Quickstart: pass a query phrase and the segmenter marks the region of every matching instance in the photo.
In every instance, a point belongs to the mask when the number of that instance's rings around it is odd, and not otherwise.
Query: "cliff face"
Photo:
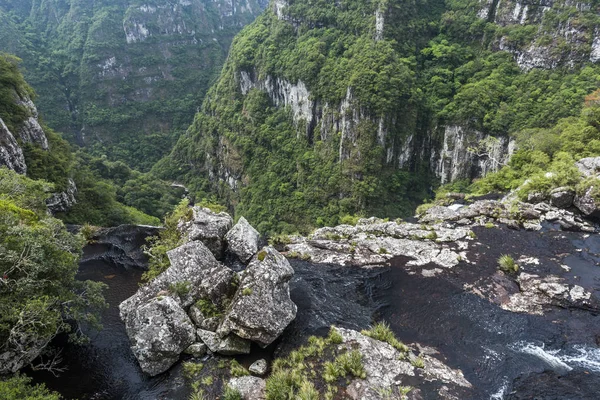
[[[600,57],[600,38],[598,28],[599,18],[597,14],[597,7],[592,1],[553,0],[531,1],[494,0],[481,3],[478,16],[504,28],[493,44],[496,49],[508,51],[513,54],[518,65],[525,70],[536,68],[554,68],[564,65],[575,67],[587,61],[596,62]]]
[[[34,104],[29,97],[19,95],[14,93],[15,104],[23,108],[26,114],[25,118],[19,123],[15,133],[11,132],[1,117],[0,120],[0,165],[3,165],[21,174],[26,174],[27,168],[23,151],[22,144],[29,143],[41,147],[44,151],[49,149],[47,137],[39,123],[37,110]]]
[[[112,1],[46,0],[23,2],[14,0],[0,7],[0,13],[12,11],[13,17],[2,16],[7,22],[0,35],[7,38],[6,48],[25,60],[26,77],[39,95],[38,106],[51,127],[70,136],[75,141],[135,166],[147,168],[158,159],[190,122],[208,87],[222,65],[233,36],[263,10],[266,0],[168,0],[154,1],[124,0]]]
[[[292,140],[305,150],[299,160],[288,145],[288,159],[296,161],[300,178],[312,174],[300,166],[309,153],[316,164],[333,166],[349,182],[328,190],[340,199],[352,198],[357,209],[368,207],[370,193],[390,191],[386,186],[407,171],[420,183],[438,181],[443,183],[480,177],[505,165],[517,145],[510,135],[522,129],[548,126],[559,118],[576,114],[585,94],[594,89],[599,77],[594,65],[598,21],[593,4],[561,2],[528,4],[503,1],[402,4],[392,1],[369,4],[348,0],[332,4],[321,2],[308,6],[298,1],[273,1],[266,13],[236,37],[220,79],[209,93],[201,113],[175,149],[170,159],[186,171],[188,182],[197,182],[202,191],[214,191],[245,210],[244,187],[257,184],[250,159],[263,149],[271,156],[281,149],[261,136],[269,129],[277,130],[281,141]],[[291,127],[276,124],[268,118],[284,118]],[[300,180],[292,185],[305,194]],[[201,184],[193,175],[208,176]]]

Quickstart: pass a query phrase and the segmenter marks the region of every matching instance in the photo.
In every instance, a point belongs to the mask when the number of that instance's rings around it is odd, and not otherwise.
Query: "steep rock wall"
[[[85,2],[77,0],[42,0],[28,3],[29,7],[18,0],[7,0],[6,4],[0,4],[0,21],[9,9],[18,16],[0,28],[0,38],[7,38],[6,46],[24,60],[27,79],[39,95],[37,103],[49,126],[81,145],[94,146],[114,159],[119,159],[142,169],[149,168],[187,127],[200,104],[210,82],[220,70],[232,39],[239,30],[254,19],[266,6],[267,0],[168,0],[152,1],[126,0]],[[39,42],[27,44],[27,34],[44,37]],[[28,48],[36,48],[34,54]]]

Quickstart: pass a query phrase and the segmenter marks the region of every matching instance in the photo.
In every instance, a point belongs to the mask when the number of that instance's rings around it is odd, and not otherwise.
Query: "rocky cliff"
[[[516,146],[513,135],[522,129],[552,126],[559,118],[577,114],[584,95],[595,89],[598,79],[593,50],[597,25],[594,5],[557,2],[537,5],[496,2],[470,4],[465,1],[408,5],[391,1],[368,5],[348,0],[334,5],[322,3],[309,7],[298,1],[274,1],[261,17],[238,35],[232,46],[230,56],[218,82],[212,88],[196,121],[177,145],[168,163],[159,166],[204,192],[216,192],[246,212],[255,206],[243,188],[265,179],[262,195],[287,196],[300,192],[306,201],[309,180],[337,199],[347,199],[345,206],[331,206],[351,213],[365,209],[377,213],[391,202],[401,203],[425,196],[428,185],[480,177],[505,165]],[[254,168],[255,158],[278,165],[292,158],[297,167]],[[292,186],[274,190],[283,172]],[[319,207],[331,201],[319,196]],[[166,164],[178,164],[177,172]],[[208,177],[200,183],[197,174]],[[343,182],[336,186],[331,180]]]
[[[190,122],[211,80],[220,69],[233,36],[263,10],[266,4],[264,0],[209,1],[205,0],[178,0],[144,1],[135,0],[103,1],[54,0],[32,1],[10,0],[0,4],[0,17],[5,23],[0,30],[0,38],[5,39],[3,49],[22,57],[27,70],[26,77],[39,95],[38,104],[50,127],[66,134],[80,144],[95,147],[100,152],[138,167],[147,168],[158,159]]]

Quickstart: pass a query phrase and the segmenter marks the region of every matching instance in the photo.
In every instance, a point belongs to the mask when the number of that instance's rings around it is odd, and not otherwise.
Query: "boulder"
[[[222,259],[225,248],[224,237],[233,225],[233,221],[230,215],[224,212],[216,213],[207,208],[197,207],[193,207],[193,219],[188,234],[189,240],[194,241],[202,241],[210,250],[217,259]]]
[[[552,204],[556,207],[561,208],[566,208],[570,207],[573,203],[574,198],[575,194],[573,190],[567,187],[558,187],[560,188],[553,189],[550,193],[550,200]]]
[[[50,213],[55,214],[59,212],[66,212],[71,208],[77,203],[76,199],[77,189],[75,182],[69,178],[67,187],[63,192],[53,193],[51,197],[46,200],[46,204]]]
[[[576,196],[573,203],[577,209],[578,209],[587,217],[597,218],[600,217],[600,203],[596,201],[593,195],[594,187],[595,186],[591,186],[581,195]]]
[[[259,359],[250,365],[249,370],[252,373],[259,376],[262,376],[266,374],[268,365],[267,366],[267,361],[263,359]]]
[[[544,193],[538,192],[532,192],[534,193],[529,193],[527,198],[527,202],[530,203],[534,204],[542,202],[546,200],[546,196]]]
[[[20,174],[24,174],[27,172],[27,168],[23,152],[16,139],[0,117],[0,166],[4,166]]]
[[[583,176],[587,177],[597,175],[600,171],[600,157],[589,157],[578,160],[575,164]]]
[[[249,341],[232,334],[225,336],[227,337],[222,338],[214,332],[198,329],[197,334],[198,338],[205,344],[211,352],[226,355],[250,354],[251,344]]]
[[[213,255],[202,242],[196,241],[187,243],[167,253],[172,266],[152,281],[138,290],[135,294],[121,303],[119,307],[121,318],[126,322],[128,314],[156,296],[161,291],[173,292],[178,286],[182,288],[178,293],[183,307],[188,307],[201,298],[210,299],[215,305],[222,305],[224,300],[229,296],[235,274],[232,270],[217,261]]]
[[[239,257],[242,262],[247,263],[258,250],[259,232],[250,225],[244,217],[241,217],[232,229],[226,234],[225,239],[228,245],[228,249]]]
[[[185,354],[188,354],[198,358],[199,357],[201,357],[206,354],[207,350],[207,346],[203,343],[194,343],[186,348],[184,351]]]
[[[266,383],[263,379],[252,376],[245,376],[239,377],[231,378],[228,384],[230,387],[238,391],[241,395],[243,400],[264,400],[266,397]]]
[[[213,317],[207,318],[197,306],[193,305],[189,309],[188,314],[196,326],[201,329],[210,331],[215,332],[219,325],[220,321],[219,317]]]
[[[222,336],[232,332],[243,338],[251,340],[265,347],[275,340],[295,317],[297,308],[290,298],[289,282],[294,272],[287,259],[271,246],[267,246],[260,251],[241,274],[240,284],[235,296],[217,332]]]
[[[131,342],[131,348],[143,371],[152,376],[159,374],[169,369],[179,358],[180,354],[192,344],[196,342],[196,335],[195,328],[188,316],[175,299],[169,296],[156,298],[143,305],[132,310],[125,319],[126,330]]]

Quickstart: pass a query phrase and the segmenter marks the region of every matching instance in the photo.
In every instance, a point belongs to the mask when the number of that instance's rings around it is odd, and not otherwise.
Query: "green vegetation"
[[[221,399],[224,400],[242,400],[242,396],[240,392],[236,389],[233,388],[229,386],[226,386],[222,396]]]
[[[250,288],[244,288],[242,292],[242,295],[247,296],[252,294],[252,289]]]
[[[411,364],[416,368],[420,368],[420,369],[424,368],[424,361],[421,357],[417,357],[411,361]]]
[[[164,217],[164,229],[160,231],[158,235],[147,238],[147,243],[143,248],[145,253],[149,258],[148,270],[142,276],[142,281],[150,281],[163,272],[171,265],[167,256],[167,252],[185,243],[185,238],[182,233],[178,228],[180,221],[186,222],[192,219],[192,211],[187,200],[182,200],[178,206],[169,214]]]
[[[231,376],[236,377],[246,376],[250,375],[250,373],[247,368],[246,368],[240,364],[237,360],[233,359],[230,362],[230,372]]]
[[[389,344],[398,350],[404,353],[408,353],[409,349],[406,345],[397,339],[387,323],[383,322],[379,322],[374,325],[368,330],[360,331],[363,335],[371,337],[371,338],[385,342]]]
[[[189,281],[179,281],[181,282],[176,282],[170,285],[168,290],[172,293],[176,294],[181,297],[183,297],[187,295],[190,291],[191,287],[190,288],[191,284]]]
[[[504,255],[500,256],[498,260],[498,265],[501,270],[508,273],[517,273],[519,269],[518,265],[510,255]]]
[[[202,371],[204,367],[204,364],[202,363],[188,362],[184,362],[183,365],[184,374],[186,378],[191,379],[192,379],[198,376]]]
[[[218,317],[222,314],[218,307],[210,300],[208,299],[200,299],[195,304],[195,306],[199,308],[202,313],[206,318]]]
[[[53,187],[49,183],[29,179],[4,168],[0,168],[0,342],[4,351],[13,351],[17,353],[33,350],[36,343],[41,352],[53,337],[62,332],[70,332],[71,340],[81,342],[86,340],[77,325],[85,323],[97,328],[101,327],[99,318],[101,310],[107,306],[101,293],[105,285],[98,282],[75,280],[79,257],[84,240],[81,236],[68,233],[62,222],[47,215],[45,201]]]
[[[0,378],[0,398],[4,400],[59,400],[62,398],[58,393],[49,391],[43,384],[31,385],[31,379],[23,375],[17,375],[10,378]]]
[[[268,400],[284,400],[332,398],[336,390],[334,384],[340,384],[347,383],[354,378],[365,379],[366,373],[362,361],[362,355],[357,351],[337,347],[343,340],[341,334],[332,327],[327,338],[312,336],[308,339],[308,344],[291,352],[287,357],[276,359],[273,364],[272,374],[267,378],[266,389],[266,396]],[[322,394],[319,388],[323,388],[326,392]]]

